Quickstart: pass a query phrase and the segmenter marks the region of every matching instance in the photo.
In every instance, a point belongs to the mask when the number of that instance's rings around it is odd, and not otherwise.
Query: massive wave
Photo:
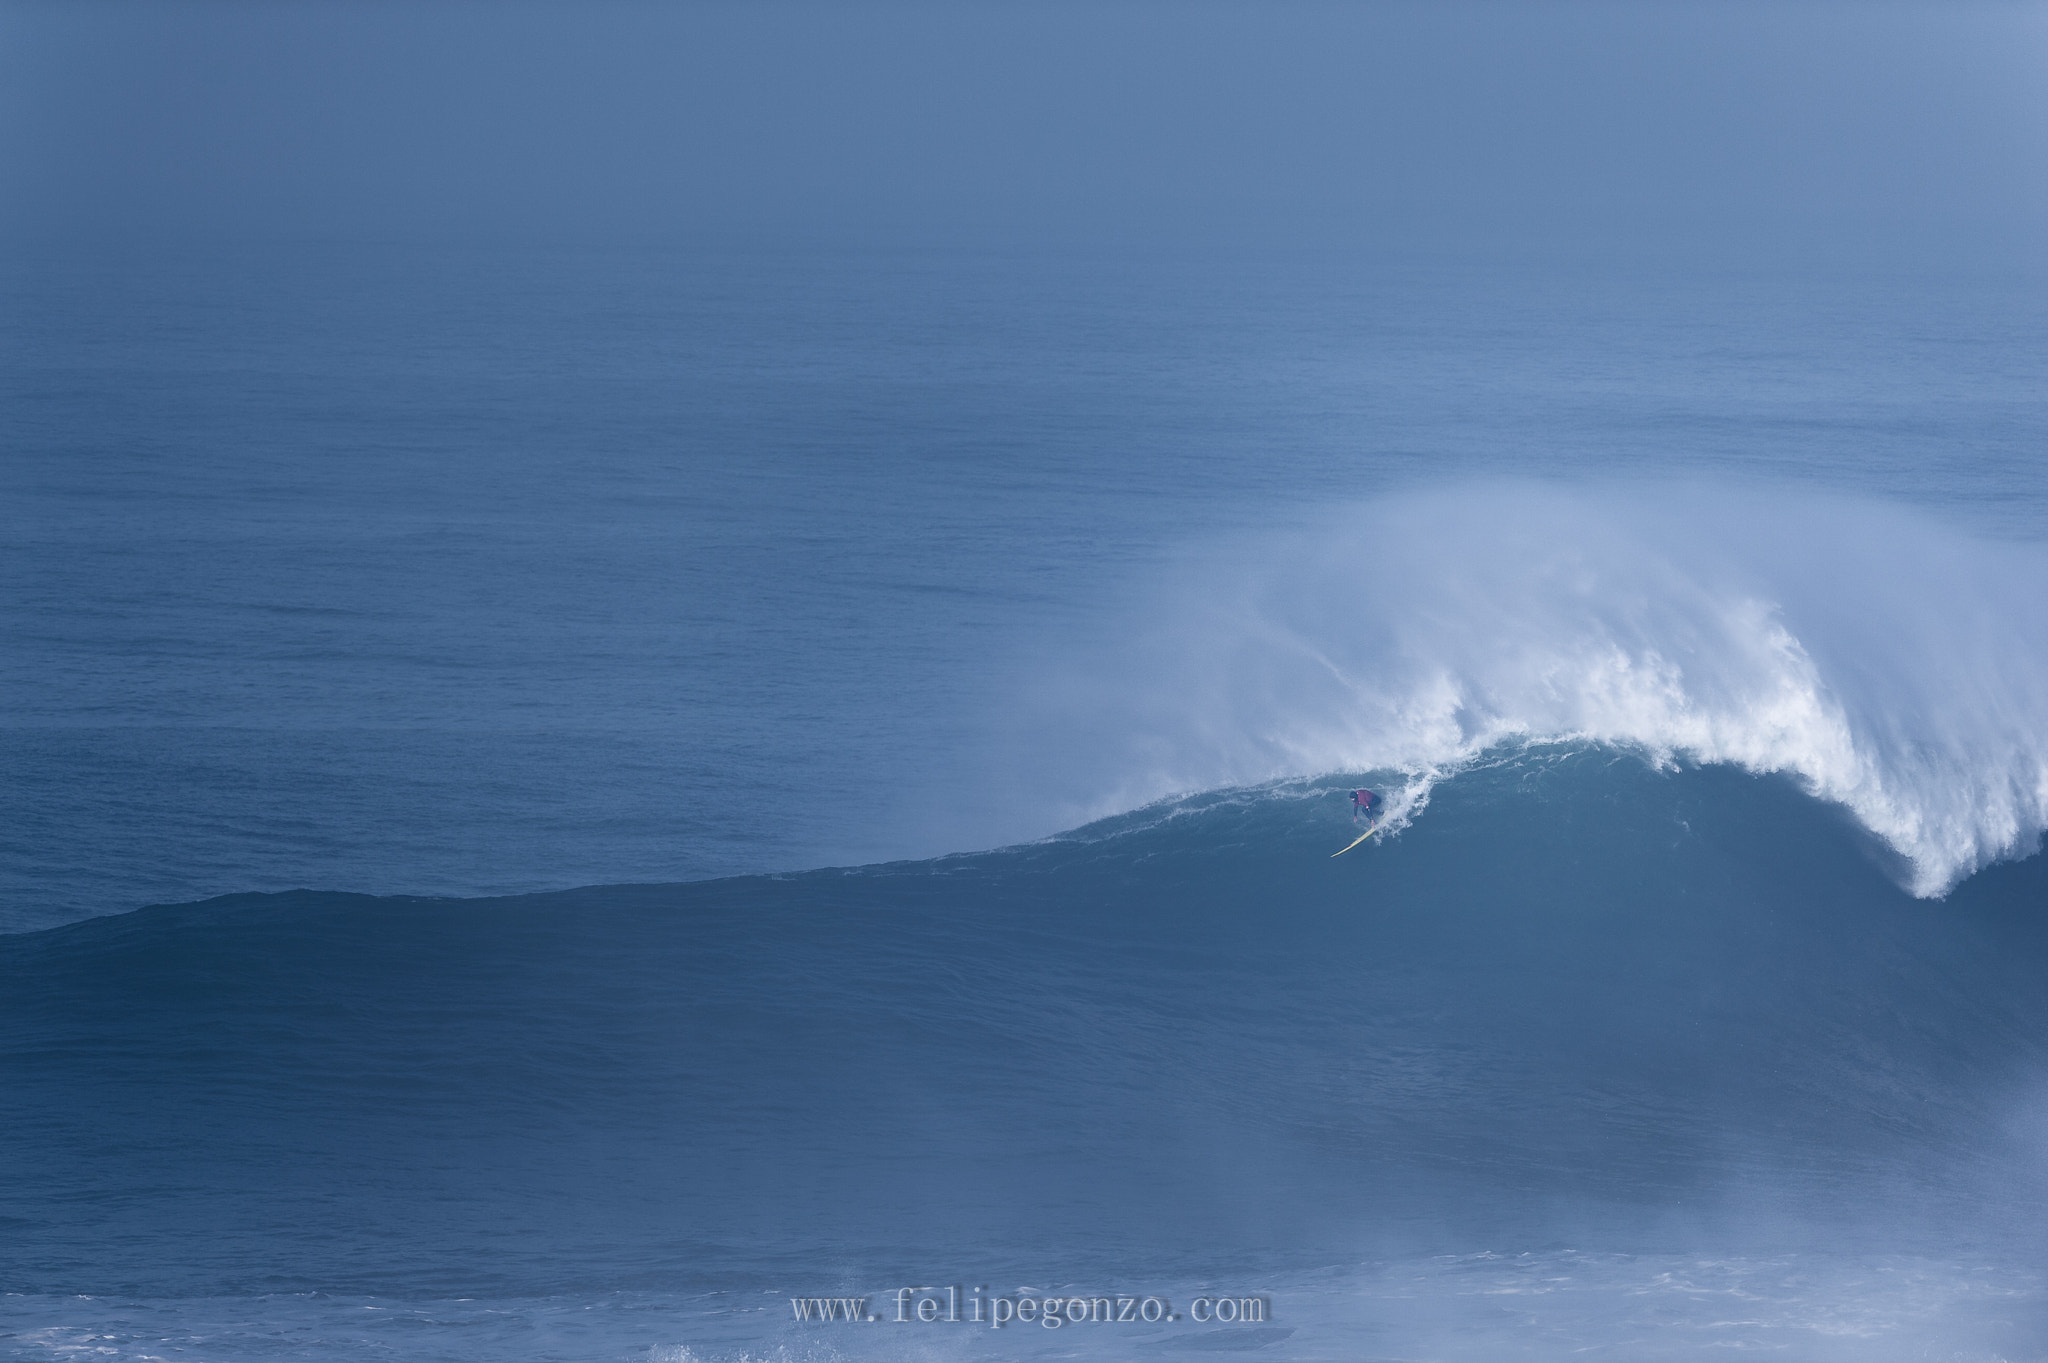
[[[1504,1358],[1534,1327],[1472,1306],[1571,1279],[1590,1303],[1516,1357],[1636,1356],[1653,1333],[1678,1358],[1769,1347],[1800,1358],[2016,1357],[2047,1335],[2038,1275],[2048,1203],[2048,859],[2030,856],[2048,807],[2042,550],[1975,540],[1894,508],[1718,491],[1625,495],[1500,488],[1385,501],[1189,558],[1162,583],[1109,605],[1099,635],[1025,675],[1011,735],[984,757],[1038,807],[1114,812],[1067,833],[999,850],[843,870],[463,901],[303,892],[153,908],[0,939],[0,1281],[41,1357],[121,1338],[152,1358],[195,1302],[252,1299],[249,1356],[273,1356],[275,1320],[372,1348],[375,1316],[402,1297],[451,1357],[502,1357],[511,1346],[447,1343],[487,1312],[505,1332],[645,1293],[660,1309],[619,1308],[611,1357],[743,1358],[792,1335],[760,1303],[929,1282],[1269,1288],[1300,1357],[1354,1357],[1370,1329],[1388,1357]],[[1344,788],[1367,780],[1390,790],[1395,835],[1352,851]],[[878,1328],[816,1356],[904,1356]],[[1129,1337],[1101,1335],[1084,1356],[1122,1357]],[[135,1320],[77,1294],[123,1293]],[[1264,1334],[1187,1347],[1265,1347]]]
[[[1506,743],[1568,741],[1621,745],[1663,765],[1679,758],[1792,776],[1815,797],[1844,806],[1895,855],[1897,877],[1919,896],[1938,895],[1990,862],[2032,852],[2048,818],[2048,551],[2039,545],[1984,541],[1897,506],[1780,488],[1695,485],[1592,492],[1529,483],[1394,497],[1309,518],[1283,532],[1206,546],[1106,611],[1092,642],[1046,650],[1064,661],[1024,669],[1008,746],[991,758],[992,779],[1025,790],[1052,824],[1074,824],[1171,795],[1339,771],[1398,776],[1397,818],[1413,812],[1439,777]]]
[[[482,900],[427,900],[302,893],[158,908],[0,939],[2,1286],[28,1291],[554,1291],[562,1283],[777,1283],[815,1274],[1244,1272],[1393,1251],[1668,1245],[1880,1244],[1897,1253],[2039,1240],[2048,954],[2042,858],[1986,869],[1938,904],[1907,895],[1866,856],[1868,835],[1782,778],[1680,763],[1665,772],[1599,745],[1501,751],[1439,785],[1428,814],[1394,840],[1331,859],[1351,834],[1341,789],[1308,784],[1214,796],[1018,849],[856,870]]]

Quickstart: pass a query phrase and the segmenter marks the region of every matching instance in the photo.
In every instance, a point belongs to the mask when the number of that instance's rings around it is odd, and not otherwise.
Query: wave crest
[[[1901,507],[1801,491],[1693,486],[1602,492],[1502,485],[1400,497],[1350,507],[1288,530],[1192,552],[1112,612],[1094,641],[1032,679],[1005,766],[1058,817],[1073,823],[1183,792],[1340,772],[1403,773],[1420,789],[1500,743],[1582,741],[1632,748],[1661,763],[1681,759],[1794,775],[1814,795],[1841,805],[1903,858],[1906,888],[1931,897],[1994,860],[2032,853],[2048,820],[2048,552],[2038,545],[1977,540]]]

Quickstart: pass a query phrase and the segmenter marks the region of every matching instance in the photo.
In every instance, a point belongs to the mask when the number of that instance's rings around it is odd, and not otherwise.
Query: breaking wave
[[[1413,814],[1438,779],[1505,743],[1586,742],[1633,749],[1660,766],[1680,759],[1794,776],[1809,794],[1845,807],[1896,856],[1895,876],[1916,895],[1936,897],[1988,863],[2032,852],[2048,819],[2048,553],[2041,545],[1977,540],[1922,514],[1874,502],[1775,489],[1686,486],[1597,493],[1532,484],[1394,497],[1338,511],[1286,532],[1204,548],[1125,601],[1077,660],[1031,672],[998,764],[1055,824],[1073,824],[1176,794],[1339,772],[1389,772],[1403,777],[1395,816]]]

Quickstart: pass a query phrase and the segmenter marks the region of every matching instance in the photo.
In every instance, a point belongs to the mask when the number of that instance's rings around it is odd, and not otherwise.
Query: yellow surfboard
[[[1333,858],[1351,850],[1380,830],[1381,825],[1377,823],[1358,838],[1337,852],[1330,854]]]

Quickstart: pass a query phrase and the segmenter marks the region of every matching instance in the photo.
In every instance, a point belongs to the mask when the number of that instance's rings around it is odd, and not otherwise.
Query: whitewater
[[[1681,759],[1793,776],[1816,798],[1845,807],[1896,858],[1899,877],[1918,895],[1939,895],[1991,861],[2034,853],[2048,818],[2048,559],[2040,545],[1980,539],[1899,505],[1775,486],[1692,483],[1604,490],[1534,483],[1469,486],[1345,506],[1283,532],[1185,550],[1159,578],[1124,595],[1093,654],[1034,671],[1016,703],[1028,732],[1004,758],[1005,768],[1030,770],[1032,754],[1052,754],[1040,798],[1093,783],[1058,807],[1067,823],[1101,817],[1170,795],[1329,773],[1386,772],[1400,782],[1390,817],[1403,823],[1421,808],[1434,781],[1507,744],[1568,741],[1626,747],[1659,766]]]

